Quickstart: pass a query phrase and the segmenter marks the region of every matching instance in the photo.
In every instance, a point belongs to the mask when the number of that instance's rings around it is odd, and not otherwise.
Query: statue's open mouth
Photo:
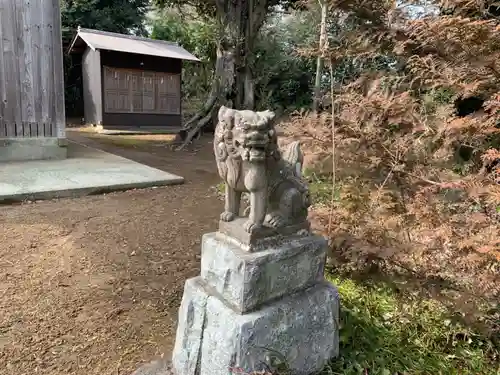
[[[251,147],[249,150],[249,161],[251,162],[255,162],[264,161],[266,157],[266,151],[265,147]]]
[[[243,146],[247,151],[248,159],[251,162],[260,162],[266,159],[267,150],[269,142],[269,138],[265,134],[261,134],[257,132],[253,132],[248,134],[247,134],[244,141]]]

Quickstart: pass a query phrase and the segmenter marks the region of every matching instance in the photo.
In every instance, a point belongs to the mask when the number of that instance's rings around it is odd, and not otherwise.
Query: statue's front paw
[[[235,214],[231,212],[225,211],[220,216],[220,220],[225,222],[229,222],[234,220],[236,217],[236,215]]]
[[[286,222],[286,221],[281,215],[277,214],[268,214],[266,218],[266,222],[269,226],[273,228],[277,228],[285,226]]]
[[[262,226],[260,225],[255,223],[249,220],[244,223],[243,227],[246,232],[250,233],[260,228]]]

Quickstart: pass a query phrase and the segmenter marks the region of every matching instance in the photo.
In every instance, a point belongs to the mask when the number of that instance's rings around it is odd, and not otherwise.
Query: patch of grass
[[[221,182],[215,186],[215,188],[218,193],[223,194],[225,193],[225,182]]]
[[[331,176],[319,175],[312,173],[305,173],[305,176],[309,183],[309,187],[311,196],[314,204],[330,204],[332,197],[332,180]],[[340,199],[340,184],[336,184],[336,189],[335,196],[336,200]]]
[[[327,204],[331,201],[332,189],[332,184],[330,181],[323,180],[319,181],[315,181],[309,185],[310,193],[314,204]]]
[[[411,294],[402,296],[389,286],[383,283],[359,283],[349,279],[331,278],[332,282],[338,286],[341,297],[340,357],[331,363],[322,375],[338,374],[347,375],[353,374],[386,375],[402,374],[415,375],[423,374],[436,375],[472,374],[500,375],[499,363],[500,355],[499,351],[488,338],[480,335],[451,318],[445,307],[433,300],[419,297]]]
[[[442,88],[437,88],[429,91],[421,96],[422,101],[427,113],[435,113],[438,106],[452,103],[454,98],[456,94],[451,88],[441,87]]]
[[[157,134],[131,135],[113,135],[93,134],[89,137],[100,140],[99,142],[125,148],[134,148],[142,146],[171,143],[175,140],[175,135]]]
[[[95,133],[95,128],[92,126],[76,126],[74,127],[70,127],[66,128],[66,131],[69,132],[82,132]]]
[[[309,187],[312,199],[314,204],[327,204],[331,202],[332,186],[332,182],[325,179],[318,179],[310,183]],[[216,191],[221,194],[224,194],[225,190],[225,185],[223,181],[215,186]],[[340,187],[336,191],[337,199],[339,199]]]
[[[148,144],[149,142],[144,140],[140,140],[128,138],[123,138],[107,136],[101,136],[103,137],[98,137],[100,142],[109,144],[120,147],[129,148],[134,148],[138,146],[142,146]]]

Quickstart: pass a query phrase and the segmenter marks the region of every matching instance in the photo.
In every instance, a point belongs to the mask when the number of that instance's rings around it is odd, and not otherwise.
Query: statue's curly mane
[[[226,116],[223,120],[220,117],[215,129],[214,144],[215,157],[218,170],[222,179],[228,182],[232,186],[236,186],[241,176],[242,172],[241,168],[242,164],[242,157],[233,145],[233,127],[232,118]]]

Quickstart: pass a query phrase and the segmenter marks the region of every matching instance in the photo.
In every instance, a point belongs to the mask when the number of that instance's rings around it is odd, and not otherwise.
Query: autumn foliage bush
[[[313,216],[330,237],[338,256],[357,261],[373,256],[391,260],[413,271],[447,279],[490,296],[500,296],[500,94],[500,20],[490,13],[487,3],[479,1],[427,1],[425,7],[396,6],[395,1],[331,0],[328,5],[330,19],[348,27],[330,39],[326,49],[300,49],[302,54],[323,56],[332,73],[331,92],[326,94],[325,102],[333,103],[320,114],[296,113],[285,126],[291,136],[302,140],[308,155],[307,172],[312,181],[329,187],[329,192],[316,202]],[[346,57],[363,67],[358,74],[335,79],[333,72]],[[369,64],[382,55],[393,61],[382,69]],[[427,11],[417,16],[416,11]]]

